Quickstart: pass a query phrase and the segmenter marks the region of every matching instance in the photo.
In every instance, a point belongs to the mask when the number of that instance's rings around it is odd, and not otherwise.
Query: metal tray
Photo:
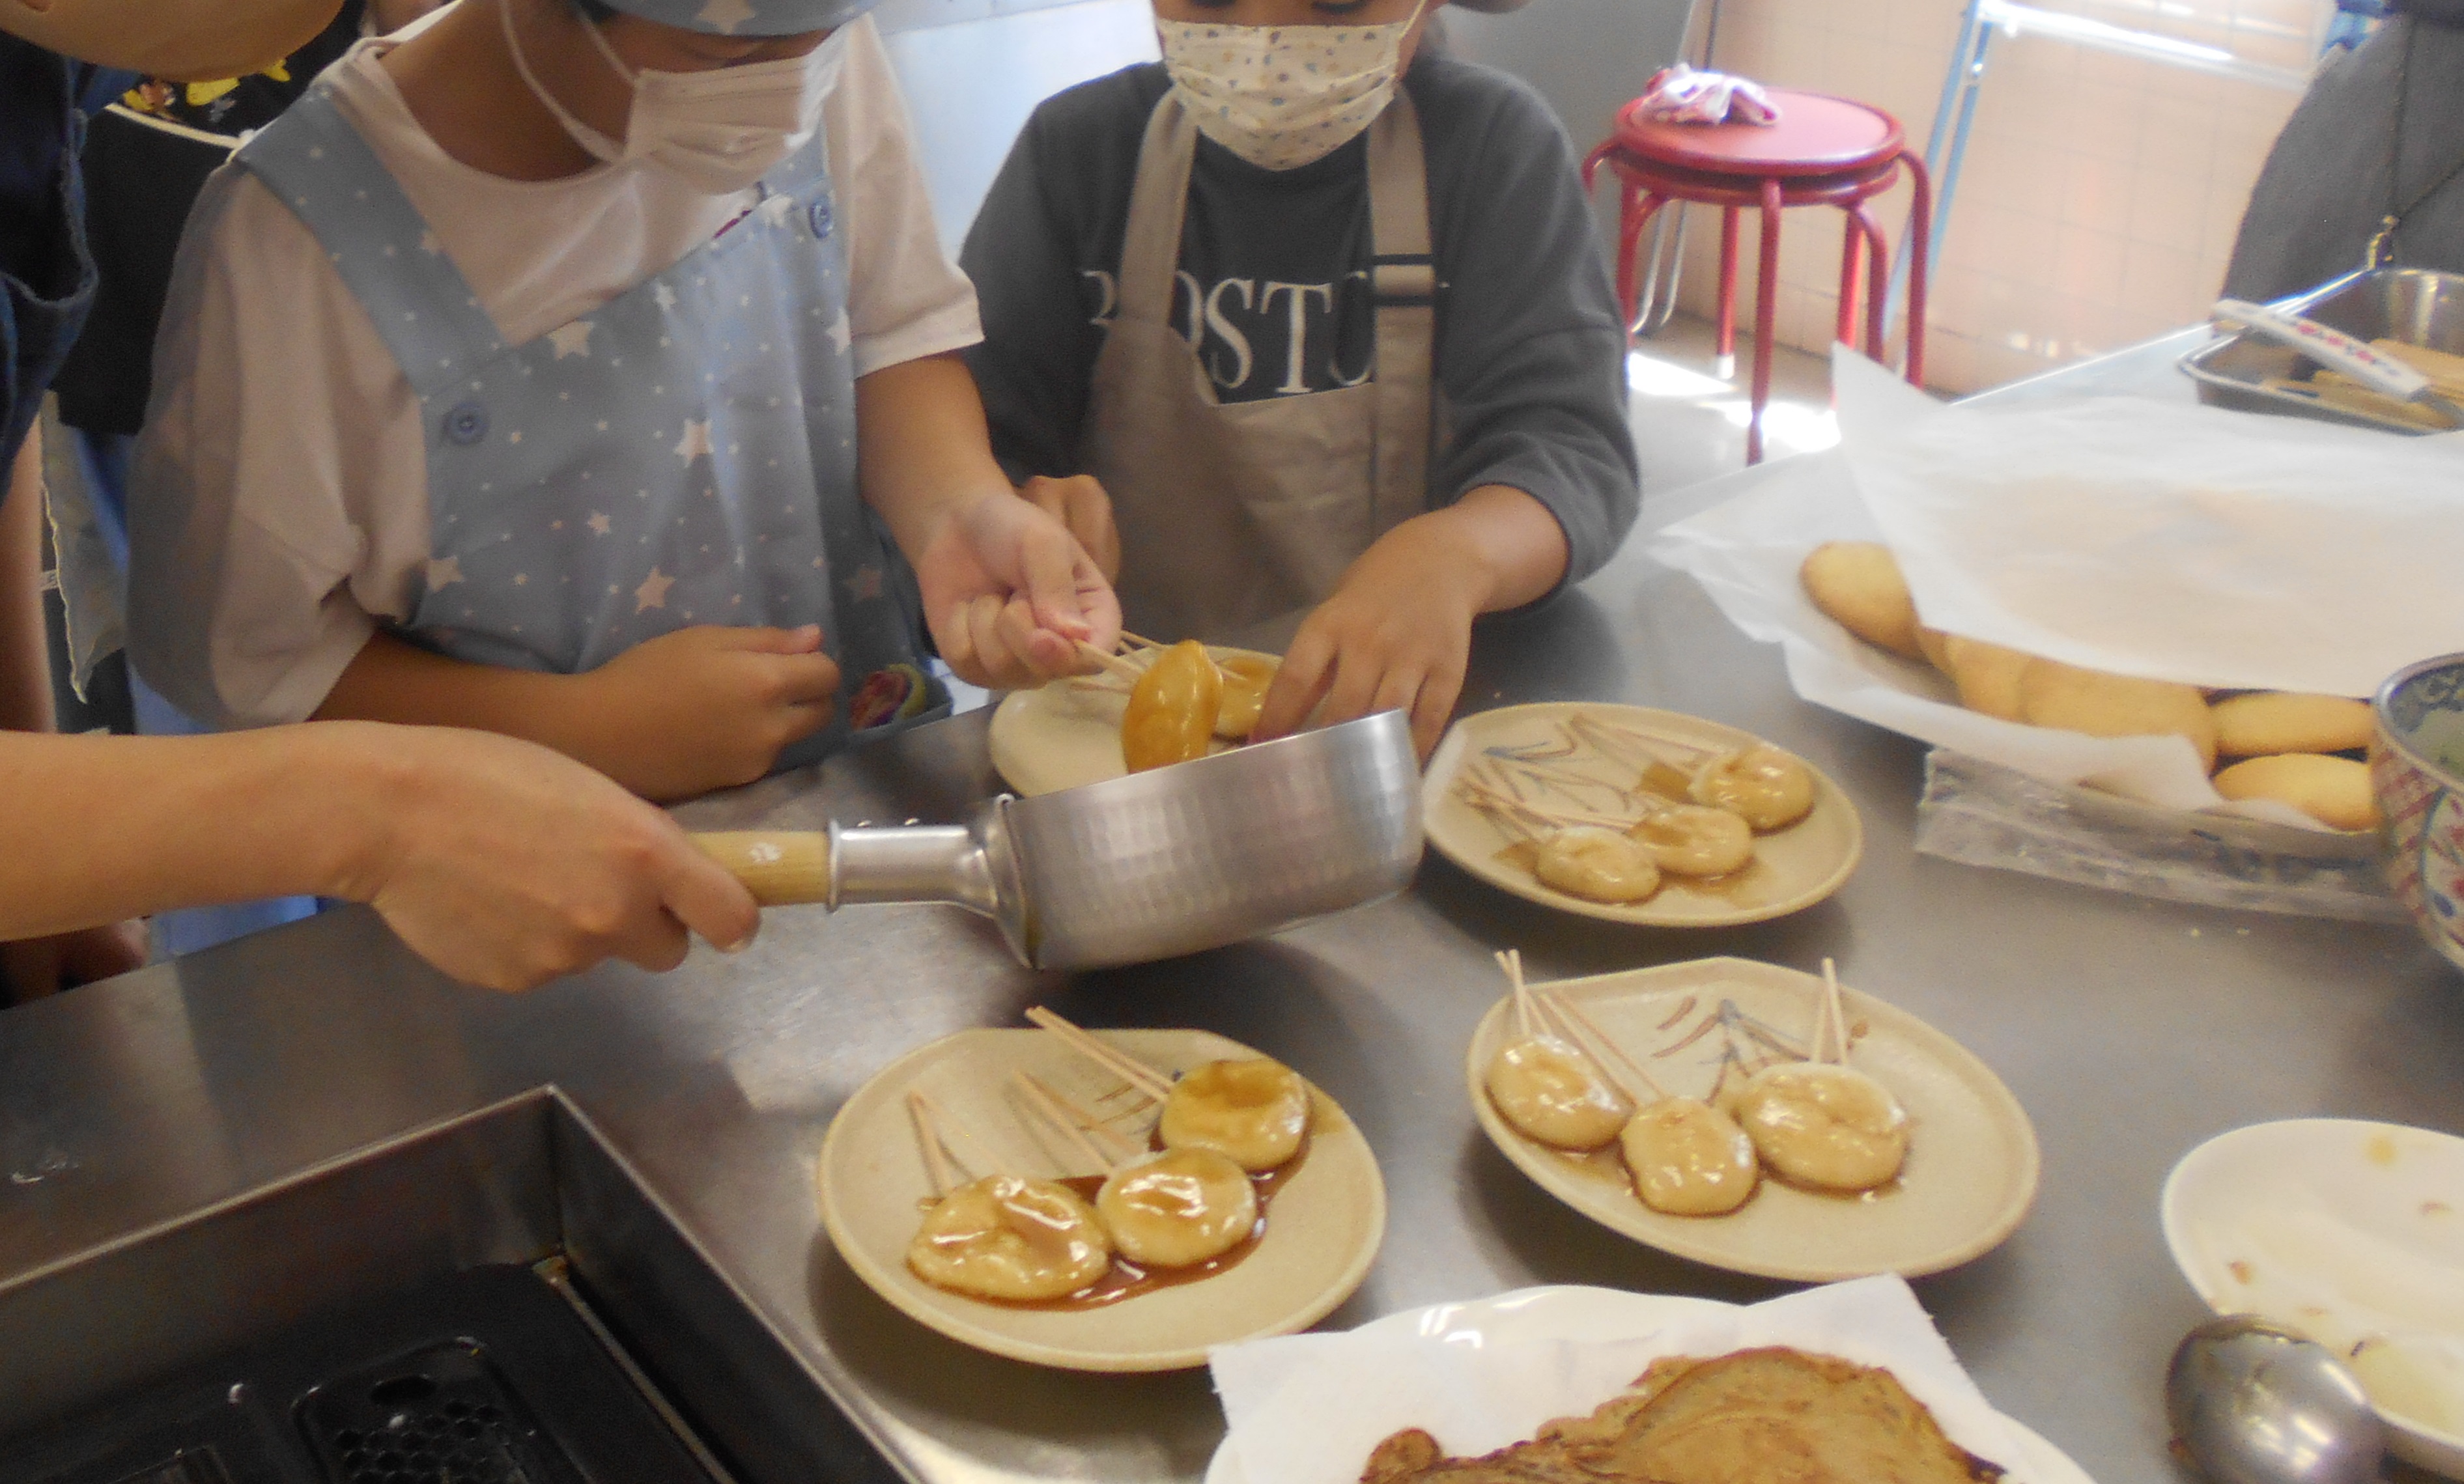
[[[2464,275],[2405,267],[2360,271],[2277,303],[2281,306],[2365,341],[2383,338],[2454,354],[2464,354]],[[2319,365],[2289,347],[2242,332],[2219,338],[2185,356],[2178,364],[2197,384],[2203,403],[2242,410],[2285,414],[2416,435],[2433,430],[2409,423],[2325,406],[2295,394],[2266,389],[2261,383],[2274,378],[2306,382],[2318,372]]]

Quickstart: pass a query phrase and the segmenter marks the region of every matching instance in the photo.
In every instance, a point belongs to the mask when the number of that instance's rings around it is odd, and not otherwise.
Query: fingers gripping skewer
[[[1080,656],[1090,661],[1114,677],[1133,683],[1143,674],[1141,667],[1118,656],[1106,652],[1084,639],[1076,642]]]
[[[1171,1091],[1170,1081],[1158,1072],[1126,1056],[1056,1014],[1039,1006],[1028,1009],[1024,1015],[1030,1022],[1055,1035],[1073,1050],[1122,1078],[1153,1102],[1162,1102]]]

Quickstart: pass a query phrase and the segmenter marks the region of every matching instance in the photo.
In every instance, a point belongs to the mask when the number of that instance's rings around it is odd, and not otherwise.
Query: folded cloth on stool
[[[1768,126],[1779,120],[1779,111],[1756,82],[1727,74],[1695,70],[1682,62],[1653,74],[1639,101],[1644,116],[1657,120],[1685,123],[1745,122]]]

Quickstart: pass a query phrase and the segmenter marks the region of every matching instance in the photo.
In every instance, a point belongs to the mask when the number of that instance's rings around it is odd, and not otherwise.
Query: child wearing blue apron
[[[356,726],[279,727],[241,736],[178,739],[0,731],[0,773],[11,780],[0,840],[0,999],[39,995],[128,965],[103,961],[128,945],[112,924],[185,905],[312,891],[370,903],[410,948],[454,977],[510,991],[617,954],[657,971],[682,960],[689,928],[718,944],[741,946],[758,921],[755,902],[667,818],[586,770],[534,746],[462,731]],[[269,63],[331,19],[334,0],[87,0],[40,11],[0,4],[0,143],[11,160],[0,177],[0,466],[5,466],[92,294],[96,265],[80,231],[77,139],[82,119],[132,79],[94,87],[93,64],[210,80]],[[33,525],[41,490],[24,478],[0,502],[14,560],[0,571],[0,595],[19,604],[38,591]],[[18,694],[41,693],[41,650],[22,645],[0,654],[0,678]]]
[[[654,799],[684,797],[814,759],[849,739],[935,714],[920,624],[962,679],[1014,686],[1082,668],[1075,642],[1111,643],[1118,610],[1094,564],[1056,523],[1015,495],[990,456],[973,385],[954,354],[977,337],[971,292],[935,251],[886,58],[858,0],[466,0],[400,38],[355,48],[209,185],[189,226],[165,310],[153,397],[132,483],[130,653],[142,675],[186,710],[229,727],[319,716],[475,725],[546,742]]]

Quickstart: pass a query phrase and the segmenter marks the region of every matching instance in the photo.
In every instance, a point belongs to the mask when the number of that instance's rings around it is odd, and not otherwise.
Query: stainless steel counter
[[[2178,907],[1917,857],[1909,846],[1920,747],[1794,700],[1772,650],[1742,640],[1686,579],[1633,550],[1546,613],[1493,623],[1480,639],[1467,706],[1590,697],[1674,708],[1750,729],[1812,758],[1859,800],[1869,835],[1864,864],[1837,899],[1787,921],[1703,934],[1629,928],[1563,917],[1490,890],[1432,855],[1409,894],[1275,939],[1152,967],[1060,980],[1017,969],[988,926],[940,907],[778,911],[743,958],[701,954],[666,978],[612,967],[511,999],[445,984],[352,910],[0,1015],[0,1277],[23,1272],[412,1125],[553,1080],[591,1114],[907,1476],[937,1484],[1001,1479],[1195,1479],[1221,1427],[1202,1374],[1124,1379],[1062,1375],[979,1355],[914,1326],[865,1291],[818,1234],[811,1164],[831,1111],[878,1066],[922,1040],[1047,1002],[1089,1024],[1209,1026],[1293,1063],[1348,1106],[1381,1157],[1393,1206],[1385,1250],[1362,1291],[1329,1321],[1343,1327],[1401,1307],[1551,1281],[1751,1299],[1779,1289],[1659,1255],[1598,1229],[1530,1186],[1478,1133],[1461,1089],[1461,1049],[1499,988],[1489,950],[1515,944],[1544,977],[1736,952],[1807,969],[1835,954],[1846,978],[1930,1020],[1991,1063],[2032,1113],[2044,1146],[2043,1189],[2032,1217],[1999,1251],[1916,1287],[1987,1395],[2110,1484],[2170,1479],[2157,1388],[2170,1345],[2203,1312],[2164,1255],[2154,1203],[2170,1163],[2209,1134],[2264,1118],[2336,1113],[2464,1131],[2464,983],[2405,929]],[[696,822],[951,819],[994,784],[979,715],[689,811]],[[2154,385],[2169,350],[2074,375],[2070,384]],[[1725,491],[1714,485],[1647,507],[1660,523]]]

